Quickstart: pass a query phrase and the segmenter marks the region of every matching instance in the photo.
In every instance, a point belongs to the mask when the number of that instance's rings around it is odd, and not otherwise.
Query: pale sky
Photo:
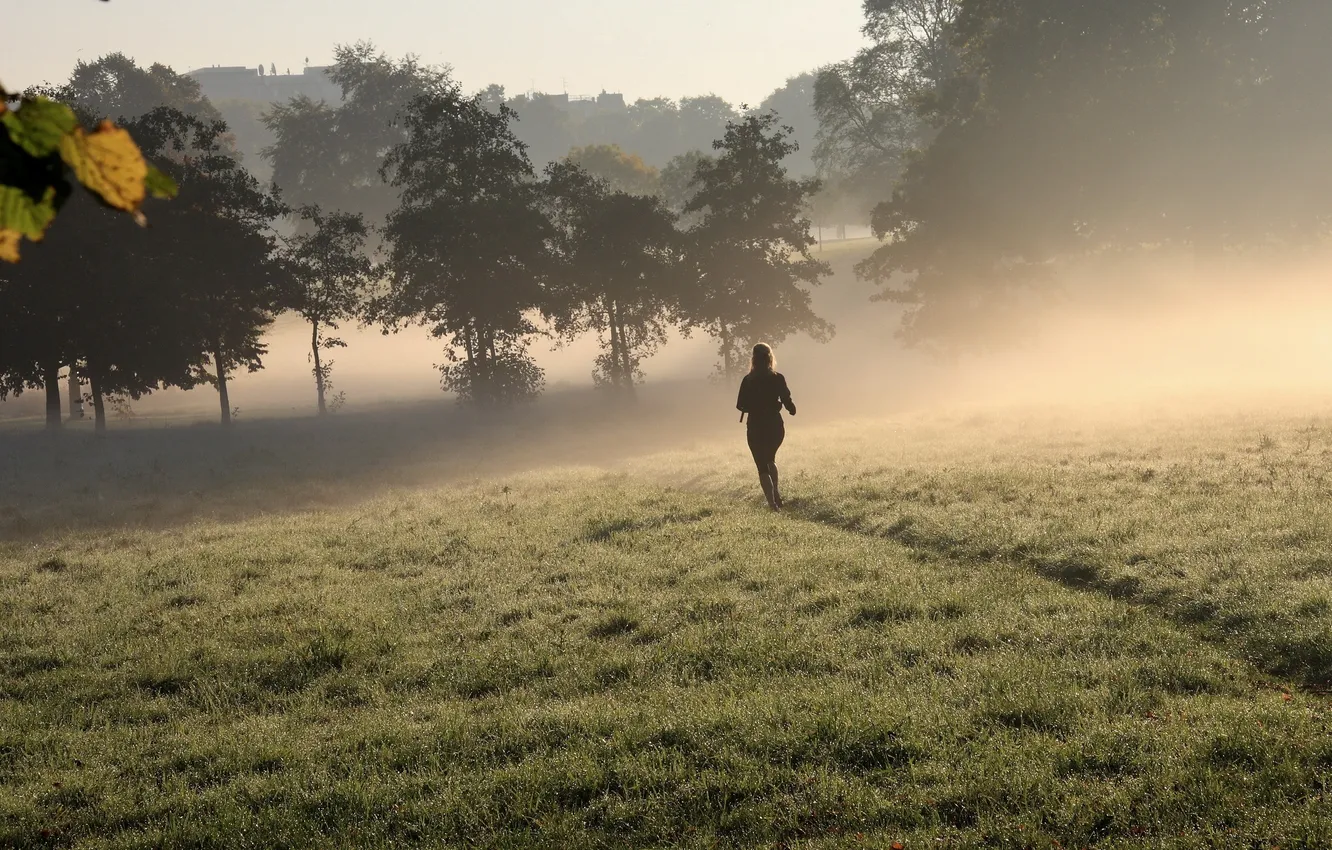
[[[5,44],[0,53],[0,83],[11,92],[42,81],[62,82],[76,62],[120,50],[144,65],[159,61],[181,72],[212,65],[277,65],[279,73],[299,72],[307,56],[315,66],[329,63],[334,45],[366,39],[394,57],[413,52],[427,62],[452,65],[456,79],[469,91],[497,81],[512,95],[532,89],[578,95],[621,90],[630,100],[661,95],[676,97],[714,92],[737,104],[755,105],[790,76],[850,57],[861,45],[861,0],[413,0],[77,0],[21,0],[5,3]],[[53,18],[61,43],[49,41]]]

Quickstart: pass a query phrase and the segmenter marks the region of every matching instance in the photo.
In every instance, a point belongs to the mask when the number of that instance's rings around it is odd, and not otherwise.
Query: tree
[[[1056,261],[1075,256],[1167,246],[1192,249],[1201,260],[1254,245],[1308,245],[1325,233],[1332,203],[1322,155],[1332,141],[1332,110],[1318,92],[1332,81],[1332,67],[1316,50],[1308,54],[1309,32],[1332,23],[1326,5],[1303,0],[1199,3],[1188,0],[1134,0],[1122,3],[962,0],[953,30],[959,53],[957,70],[920,99],[920,114],[938,126],[937,135],[905,171],[891,198],[876,209],[873,225],[887,243],[859,268],[861,275],[886,287],[882,297],[908,305],[903,334],[911,342],[950,345],[1002,342],[1027,330],[1023,294],[1049,285]]]
[[[152,230],[131,227],[129,221],[76,195],[65,213],[71,226],[59,228],[23,265],[5,273],[0,298],[24,323],[17,344],[10,344],[0,369],[11,377],[6,383],[45,384],[53,418],[58,421],[59,394],[56,382],[61,364],[73,364],[89,381],[99,431],[106,428],[105,401],[108,396],[139,397],[164,386],[192,387],[206,380],[218,383],[226,419],[226,370],[244,364],[256,369],[263,350],[259,335],[270,320],[274,287],[266,263],[272,242],[260,227],[282,209],[220,149],[226,127],[163,107],[127,125],[141,143],[180,182],[182,203],[159,210]],[[215,380],[204,371],[211,362],[219,371]]]
[[[775,112],[795,130],[791,139],[798,147],[784,163],[790,173],[798,177],[808,177],[815,176],[817,169],[812,156],[818,141],[819,118],[815,108],[815,91],[817,76],[811,72],[789,78],[783,86],[772,93],[760,105],[758,112]]]
[[[550,95],[538,92],[530,95],[520,95],[510,100],[508,104],[515,121],[514,133],[517,139],[523,143],[530,159],[537,163],[547,163],[559,160],[577,143],[576,128],[567,110]]]
[[[132,123],[130,128],[181,185],[180,203],[163,211],[153,229],[132,243],[91,227],[78,253],[83,279],[94,280],[98,273],[116,284],[79,296],[80,314],[76,344],[90,382],[99,429],[106,427],[101,396],[119,393],[134,398],[168,384],[187,388],[206,382],[218,387],[222,423],[231,423],[228,375],[239,368],[256,371],[266,350],[261,335],[271,322],[286,281],[274,261],[275,236],[270,225],[286,211],[224,148],[227,126],[163,107]]]
[[[131,58],[117,52],[99,58],[92,62],[79,61],[66,82],[57,87],[39,92],[71,106],[89,123],[106,118],[121,123],[136,120],[161,107],[167,107],[205,121],[219,120],[221,116],[203,94],[198,82],[190,76],[179,74],[167,66],[155,63],[147,68],[140,68]]]
[[[329,104],[302,96],[276,106],[262,119],[277,140],[262,152],[273,168],[273,180],[296,208],[316,206],[361,214],[368,223],[381,223],[397,203],[396,193],[380,177],[386,152],[405,140],[404,111],[413,98],[423,94],[439,94],[455,88],[448,69],[423,64],[413,55],[394,61],[367,42],[337,47],[329,76],[344,91],[341,104]]]
[[[325,214],[315,206],[299,210],[300,219],[307,224],[302,233],[288,240],[283,253],[284,262],[295,284],[286,304],[311,324],[311,357],[317,393],[318,413],[323,416],[327,411],[325,393],[331,386],[330,378],[333,361],[323,362],[321,352],[327,349],[346,347],[346,342],[325,332],[338,330],[339,323],[360,317],[365,309],[375,272],[374,265],[366,254],[367,226],[359,214],[336,212]]]
[[[512,131],[513,112],[506,107],[492,113],[478,98],[464,98],[456,89],[418,97],[403,118],[407,140],[389,151],[383,173],[401,194],[401,204],[389,217],[387,225],[389,292],[377,301],[372,314],[392,329],[411,322],[429,326],[434,337],[446,340],[447,363],[441,367],[443,386],[465,401],[491,407],[533,397],[543,384],[543,374],[527,354],[529,338],[537,331],[530,313],[543,303],[542,279],[549,273],[551,229],[525,148]]]
[[[680,216],[684,214],[685,209],[694,195],[700,164],[710,159],[702,150],[696,150],[673,157],[660,172],[661,195],[668,209]]]
[[[820,175],[847,194],[859,194],[869,205],[887,196],[912,152],[928,142],[931,132],[930,109],[942,83],[955,73],[959,62],[952,40],[953,28],[960,6],[960,0],[866,0],[864,35],[874,43],[848,61],[822,69],[814,83],[814,105],[820,123],[813,158]]]
[[[263,150],[273,144],[277,139],[264,123],[263,117],[271,108],[271,103],[241,99],[216,100],[215,105],[222,120],[226,122],[239,162],[243,165],[262,182],[271,182],[272,174],[271,166],[263,157]]]
[[[740,116],[731,104],[715,94],[682,98],[679,105],[678,116],[679,125],[676,150],[688,151],[706,148],[726,130],[727,124]]]
[[[658,170],[645,164],[640,157],[626,152],[617,145],[591,145],[572,149],[566,158],[566,162],[605,182],[615,191],[642,195],[655,194],[659,189],[660,176]]]
[[[722,139],[713,144],[719,156],[699,163],[695,183],[698,188],[684,210],[703,218],[689,233],[700,284],[687,309],[690,325],[705,329],[718,343],[720,374],[732,379],[743,365],[745,348],[761,340],[778,344],[794,333],[807,332],[820,341],[830,337],[834,329],[812,311],[810,294],[802,285],[818,285],[832,270],[810,256],[810,222],[802,216],[809,198],[820,189],[817,179],[790,179],[782,163],[793,151],[790,128],[780,126],[776,115],[751,115],[729,124]]]
[[[56,430],[62,425],[58,378],[61,365],[68,361],[73,347],[73,316],[76,305],[67,287],[53,286],[51,282],[67,279],[55,274],[67,271],[68,266],[52,261],[68,259],[66,253],[34,250],[21,264],[0,266],[0,314],[5,317],[6,326],[0,337],[0,398],[21,394],[28,389],[39,388],[45,391],[47,429]],[[58,232],[51,238],[58,242],[63,233]]]
[[[490,84],[478,93],[478,98],[482,105],[489,111],[496,112],[508,102],[505,86],[496,84]]]
[[[658,97],[649,99],[639,99],[628,108],[628,116],[633,133],[631,149],[638,151],[645,161],[653,165],[663,165],[677,152],[691,149],[681,143],[679,106],[670,98]]]
[[[556,244],[560,259],[547,310],[557,331],[566,340],[595,332],[602,350],[593,372],[595,383],[628,395],[642,378],[641,363],[666,342],[666,330],[679,312],[679,257],[682,241],[672,215],[658,197],[641,196],[618,190],[569,162],[548,167],[547,176],[557,230]]]

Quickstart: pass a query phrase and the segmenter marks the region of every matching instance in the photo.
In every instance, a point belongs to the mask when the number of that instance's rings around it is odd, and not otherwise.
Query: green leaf
[[[169,176],[150,164],[148,168],[148,172],[145,183],[148,194],[152,197],[160,199],[168,199],[176,197],[178,190],[176,182]]]
[[[54,187],[48,187],[42,199],[37,201],[17,187],[0,185],[0,262],[18,263],[19,259],[19,246],[23,236],[33,241],[41,241],[47,228],[56,216],[56,191]]]
[[[55,203],[56,191],[54,187],[48,187],[43,197],[40,201],[34,199],[19,188],[0,184],[0,230],[9,230],[16,231],[34,241],[41,239],[57,212]]]
[[[20,110],[0,112],[0,121],[7,130],[12,141],[30,155],[39,158],[44,158],[57,152],[63,139],[75,131],[79,124],[71,107],[40,97],[24,101]]]

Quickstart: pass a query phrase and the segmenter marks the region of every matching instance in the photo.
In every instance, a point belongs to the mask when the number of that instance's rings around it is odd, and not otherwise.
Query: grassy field
[[[0,846],[155,847],[1088,847],[1332,847],[1332,742],[1327,687],[1332,684],[1332,420],[1271,412],[1079,416],[1053,411],[794,424],[783,456],[788,512],[767,514],[738,431],[705,432],[654,455],[671,423],[613,422],[618,446],[590,425],[554,447],[534,433],[480,423],[436,446],[384,427],[282,441],[255,423],[227,439],[200,430],[207,452],[167,443],[80,444],[39,460],[36,441],[11,455],[0,557]],[[343,458],[355,435],[375,434],[394,450]],[[87,481],[60,491],[37,485],[58,470]],[[524,443],[528,452],[487,464],[487,448]]]

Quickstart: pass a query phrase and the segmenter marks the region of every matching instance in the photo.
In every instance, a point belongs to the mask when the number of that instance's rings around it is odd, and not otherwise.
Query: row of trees
[[[712,156],[696,158],[677,211],[659,197],[616,188],[573,161],[554,162],[538,176],[508,108],[465,95],[439,70],[373,57],[344,67],[348,98],[338,109],[297,101],[273,111],[274,124],[290,135],[272,158],[296,188],[281,198],[239,165],[226,124],[213,118],[190,81],[158,66],[135,73],[118,60],[97,69],[83,64],[55,94],[88,117],[119,116],[142,146],[180,185],[180,198],[154,211],[152,229],[132,229],[92,204],[73,204],[50,240],[21,265],[0,271],[0,313],[8,318],[0,343],[0,393],[46,388],[50,424],[60,423],[59,375],[62,367],[89,383],[98,425],[105,428],[106,398],[135,398],[163,387],[216,386],[224,422],[229,420],[228,376],[263,365],[263,333],[281,310],[297,312],[310,324],[312,369],[322,413],[339,323],[358,321],[392,330],[423,325],[444,345],[443,386],[467,401],[490,405],[531,397],[542,387],[541,371],[527,351],[533,338],[543,333],[567,340],[594,333],[603,349],[593,369],[598,383],[627,394],[642,377],[641,363],[665,341],[668,328],[704,331],[717,340],[721,371],[733,374],[745,344],[804,331],[825,338],[832,330],[811,311],[809,289],[828,269],[810,257],[809,226],[802,213],[818,184],[789,177],[781,163],[796,147],[775,115],[752,115],[729,123]],[[155,88],[165,103],[137,116],[116,112],[151,100]],[[332,208],[307,201],[332,189],[341,203]],[[343,142],[377,134],[377,142],[352,150]],[[387,93],[415,93],[386,107]],[[367,209],[382,214],[383,226],[368,222]],[[296,145],[303,157],[283,158]]]
[[[405,115],[409,141],[391,151],[383,171],[403,198],[385,227],[389,292],[371,304],[371,316],[390,325],[416,321],[450,342],[444,384],[464,397],[494,403],[529,396],[540,387],[540,371],[526,351],[539,314],[565,339],[595,333],[602,350],[594,371],[598,383],[628,392],[641,377],[640,364],[665,341],[668,326],[703,330],[718,343],[719,371],[729,377],[738,370],[744,347],[763,337],[779,340],[803,331],[825,339],[832,330],[812,312],[808,285],[816,285],[830,270],[808,254],[813,241],[802,212],[818,182],[790,179],[781,163],[793,146],[774,114],[751,116],[731,123],[715,146],[719,155],[699,160],[683,212],[695,220],[686,230],[662,200],[615,189],[570,161],[550,165],[539,183],[505,106],[492,113],[481,100],[454,92],[414,100]]]
[[[328,75],[343,89],[343,100],[337,104],[301,97],[264,109],[233,103],[224,104],[228,115],[249,126],[257,120],[271,142],[254,153],[272,168],[272,180],[293,203],[361,213],[370,224],[380,226],[397,203],[397,191],[378,177],[385,150],[405,140],[405,126],[396,119],[413,99],[457,87],[445,71],[410,58],[391,59],[367,42],[339,47]],[[660,194],[677,213],[683,208],[694,167],[731,123],[740,120],[743,112],[715,95],[685,98],[678,102],[666,98],[642,99],[621,110],[610,109],[579,116],[542,94],[507,97],[502,87],[492,85],[477,93],[476,100],[491,113],[506,111],[514,134],[536,170],[570,158],[617,189],[639,194]],[[795,176],[810,177],[816,172],[811,155],[815,142],[814,76],[804,75],[791,79],[748,115],[778,111],[790,131],[791,148],[783,165]],[[244,135],[248,146],[255,145],[253,126]],[[829,198],[821,197],[823,209],[830,207]]]
[[[518,117],[516,135],[527,146],[530,158],[538,168],[563,159],[572,148],[593,145],[615,145],[642,158],[650,167],[662,168],[674,157],[698,150],[707,150],[728,124],[748,110],[713,94],[672,99],[665,97],[642,98],[622,106],[605,100],[595,106],[575,104],[572,108],[551,95],[535,93],[510,96],[501,85],[489,85],[477,92],[485,105],[493,111],[505,105]],[[797,176],[814,176],[812,156],[818,123],[814,108],[814,74],[795,75],[756,106],[755,112],[778,111],[795,132],[793,138],[801,147],[789,156],[786,165]],[[248,166],[257,171],[263,161],[262,151],[280,141],[276,128],[264,122],[270,103],[230,99],[213,104],[238,138],[238,146],[246,154]],[[419,63],[386,61],[371,44],[365,43],[339,47],[335,52],[334,74],[340,84],[365,82],[364,75],[344,73],[353,67],[371,71],[387,82],[414,84],[411,75],[393,74]],[[380,95],[390,95],[389,89],[379,86]]]
[[[1296,252],[1326,239],[1332,219],[1332,184],[1326,156],[1332,148],[1332,58],[1319,44],[1332,29],[1332,6],[1322,0],[1060,0],[865,0],[867,50],[820,75],[815,91],[822,129],[816,157],[878,195],[872,224],[885,243],[858,271],[884,287],[883,297],[907,305],[904,336],[917,344],[998,341],[1025,331],[1024,294],[1048,286],[1058,260],[1180,248],[1194,253],[1203,272],[1226,254],[1256,249]]]

